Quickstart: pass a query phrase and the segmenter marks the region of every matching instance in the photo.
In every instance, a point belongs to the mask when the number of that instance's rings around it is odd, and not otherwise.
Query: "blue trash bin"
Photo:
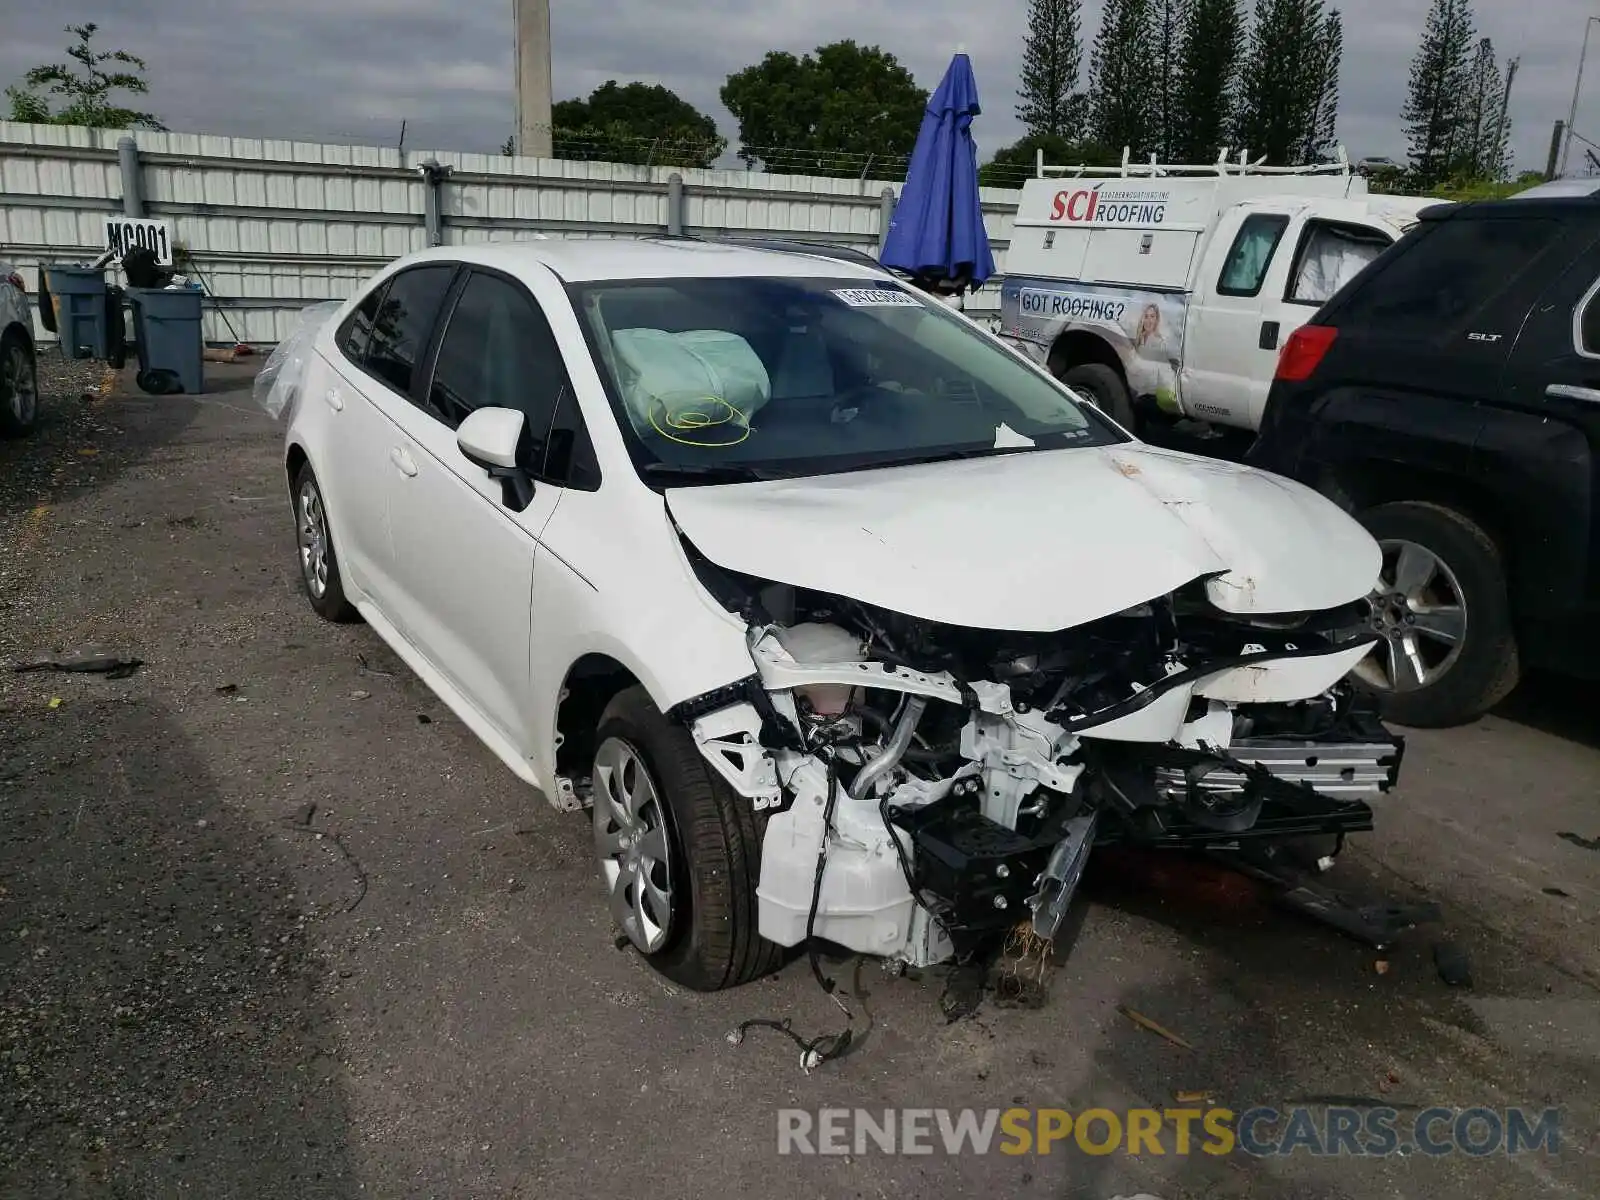
[[[62,353],[69,359],[93,358],[106,359],[110,351],[106,321],[107,287],[104,270],[78,266],[47,266],[45,270]]]
[[[139,386],[149,392],[167,392],[167,387],[146,385],[162,380],[156,373],[171,373],[186,394],[200,394],[204,389],[204,342],[202,324],[202,291],[189,288],[151,289],[129,288],[127,294],[132,306],[140,372]]]

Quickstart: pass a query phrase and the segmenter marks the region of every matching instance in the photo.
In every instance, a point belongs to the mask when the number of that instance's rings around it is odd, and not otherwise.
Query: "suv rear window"
[[[1388,266],[1370,277],[1340,309],[1333,321],[1342,328],[1367,328],[1391,337],[1444,336],[1456,333],[1508,291],[1558,239],[1564,225],[1556,219],[1461,219],[1445,220],[1396,253]]]

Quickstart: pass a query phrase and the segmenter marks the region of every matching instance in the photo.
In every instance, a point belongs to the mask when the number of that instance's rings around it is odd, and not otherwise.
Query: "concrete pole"
[[[896,206],[896,196],[893,188],[886,187],[881,191],[879,201],[879,231],[877,252],[880,258],[884,250]]]
[[[144,217],[144,202],[140,159],[136,142],[132,137],[124,136],[119,139],[117,146],[122,189],[123,210],[126,217],[140,218]]]
[[[667,203],[667,231],[670,236],[680,236],[684,235],[685,197],[683,176],[674,171],[668,178]]]
[[[550,0],[514,0],[518,126],[517,150],[522,155],[549,159],[553,154]]]

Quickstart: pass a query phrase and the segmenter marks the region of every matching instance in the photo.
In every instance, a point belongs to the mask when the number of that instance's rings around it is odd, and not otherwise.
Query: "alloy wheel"
[[[1457,663],[1468,632],[1468,614],[1462,588],[1454,572],[1436,553],[1417,543],[1401,539],[1380,540],[1384,561],[1378,585],[1369,598],[1371,627],[1381,640],[1354,670],[1357,677],[1376,692],[1410,693],[1434,684]]]
[[[300,488],[297,504],[298,513],[297,536],[303,577],[314,598],[321,599],[327,590],[329,573],[329,540],[325,510],[316,484],[308,479]]]
[[[12,343],[6,350],[0,369],[4,374],[5,391],[9,394],[13,418],[18,426],[24,429],[31,425],[37,412],[37,381],[33,362],[25,347],[19,343]]]
[[[598,748],[593,777],[593,811],[594,839],[612,915],[633,945],[643,953],[652,954],[664,947],[672,930],[674,870],[662,799],[645,762],[634,747],[620,738],[609,738]]]

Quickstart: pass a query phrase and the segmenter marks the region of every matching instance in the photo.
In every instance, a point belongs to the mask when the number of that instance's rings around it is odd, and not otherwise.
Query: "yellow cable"
[[[649,416],[651,427],[664,438],[675,443],[695,448],[728,448],[739,444],[750,436],[749,417],[723,398],[708,396],[703,401],[726,410],[726,415],[712,415],[693,409],[668,414],[662,404],[660,413],[653,407]],[[697,441],[677,436],[661,423],[662,413],[669,429],[684,432],[716,428],[735,423],[742,428],[738,436],[726,441],[711,442]]]

